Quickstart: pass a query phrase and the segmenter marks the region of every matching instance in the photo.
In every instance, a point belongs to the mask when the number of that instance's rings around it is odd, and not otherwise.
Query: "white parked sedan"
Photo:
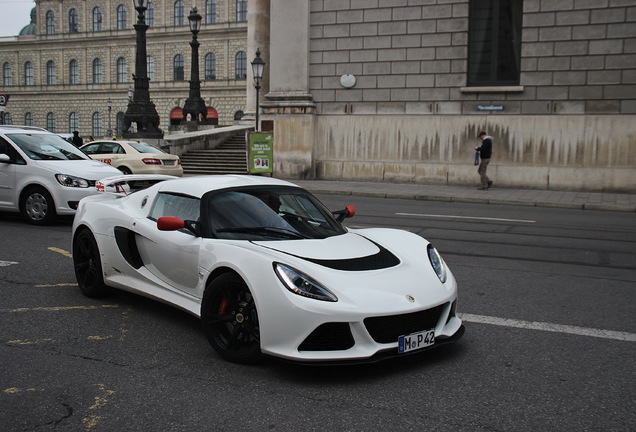
[[[75,213],[78,203],[83,197],[96,193],[95,180],[105,177],[120,174],[117,169],[89,158],[71,144],[59,136],[40,128],[24,126],[5,126],[0,126],[0,210],[20,211],[28,222],[34,224],[46,224],[52,222],[57,215],[71,215]]]
[[[206,338],[222,357],[239,363],[254,363],[262,354],[303,362],[364,362],[411,354],[459,339],[465,330],[457,313],[457,282],[434,247],[426,239],[406,231],[382,228],[350,229],[340,223],[356,212],[351,206],[332,214],[311,193],[291,183],[267,177],[231,175],[194,177],[166,180],[132,193],[122,182],[148,180],[153,177],[132,175],[100,180],[97,187],[106,193],[82,199],[73,224],[72,248],[76,276],[80,290],[89,297],[105,296],[114,288],[134,292],[175,306],[201,318]]]
[[[92,158],[116,167],[125,174],[159,174],[177,176],[181,177],[183,174],[183,170],[179,156],[170,154],[163,151],[144,142],[117,140],[98,140],[85,144],[79,148]]]

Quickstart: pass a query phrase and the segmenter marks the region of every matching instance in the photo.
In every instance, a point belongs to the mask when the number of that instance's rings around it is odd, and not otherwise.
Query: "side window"
[[[94,154],[98,152],[98,149],[100,144],[92,144],[82,149],[85,153],[90,154]]]
[[[25,165],[26,162],[15,149],[11,144],[7,142],[4,138],[0,137],[0,154],[5,154],[9,156],[11,162],[20,165]]]
[[[153,207],[148,217],[156,221],[159,217],[166,216],[172,216],[177,217],[183,220],[187,220],[198,221],[200,217],[200,200],[198,199],[186,196],[166,193],[159,193],[153,205]]]

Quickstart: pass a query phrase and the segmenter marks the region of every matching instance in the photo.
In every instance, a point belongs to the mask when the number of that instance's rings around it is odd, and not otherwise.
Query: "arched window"
[[[102,136],[102,126],[101,115],[99,112],[95,112],[92,116],[92,136],[94,137],[98,137]]]
[[[34,72],[33,65],[30,61],[26,61],[24,65],[24,82],[25,86],[33,86],[34,84]]]
[[[176,81],[183,81],[184,79],[184,59],[183,55],[179,54],[178,54],[174,57],[173,64],[173,80]]]
[[[10,112],[6,112],[5,110],[4,115],[4,124],[7,125],[12,125],[13,123],[12,116]]]
[[[79,66],[78,61],[74,59],[69,62],[69,84],[76,85],[74,84],[79,84]]]
[[[47,85],[55,85],[57,84],[55,63],[52,61],[48,61],[46,65],[47,83]]]
[[[93,31],[95,32],[102,31],[103,27],[102,26],[102,13],[100,8],[99,7],[95,7],[92,12]]]
[[[32,113],[28,112],[26,112],[24,118],[24,124],[27,126],[33,126],[33,117]]]
[[[69,114],[69,133],[79,130],[79,118],[77,114],[78,113],[73,112]]]
[[[56,131],[56,123],[55,116],[52,112],[48,112],[46,118],[46,129],[51,132],[55,133]]]
[[[127,68],[127,62],[125,58],[121,57],[117,59],[117,83],[123,83],[127,82],[127,77],[128,73]]]
[[[235,57],[235,79],[247,79],[247,62],[246,53],[243,51],[239,51]]]
[[[116,136],[121,136],[124,129],[125,123],[125,116],[124,112],[119,111],[116,115],[116,130],[115,132]]]
[[[12,76],[12,68],[10,63],[6,61],[3,65],[3,82],[4,86],[11,86],[13,85]]]
[[[45,30],[47,35],[50,35],[55,34],[55,19],[54,12],[52,11],[47,11],[46,13],[45,20],[46,18],[45,26]]]
[[[99,84],[103,83],[103,72],[101,60],[99,58],[95,58],[92,63],[92,70],[93,84]]]
[[[206,80],[212,80],[216,79],[216,56],[212,53],[208,53],[205,57],[205,63],[204,76]]]
[[[146,58],[147,70],[147,75],[149,79],[150,80],[154,80],[155,70],[155,65],[154,58],[149,56]]]
[[[247,0],[236,0],[236,21],[239,22],[243,22],[247,21]]]
[[[174,4],[174,26],[183,26],[184,24],[184,4],[182,0],[177,0]]]
[[[117,8],[117,30],[125,30],[127,26],[127,11],[125,6],[120,4]]]
[[[244,114],[244,112],[240,110],[238,111],[236,111],[234,115],[234,120],[237,121],[241,120],[243,118]]]
[[[205,4],[205,23],[208,24],[215,24],[217,19],[217,4],[216,0],[207,0]]]
[[[78,14],[76,9],[73,8],[69,10],[68,18],[69,32],[70,33],[78,33],[79,29],[78,20]]]
[[[146,24],[150,27],[154,27],[154,4],[152,3],[148,3],[148,4],[145,17]]]

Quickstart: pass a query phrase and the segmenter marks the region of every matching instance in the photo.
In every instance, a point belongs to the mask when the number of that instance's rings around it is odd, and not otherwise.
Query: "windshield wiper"
[[[269,235],[275,235],[281,237],[293,238],[302,239],[308,239],[309,237],[303,235],[297,232],[289,230],[284,228],[268,227],[235,227],[233,228],[223,228],[215,230],[218,233],[224,232],[243,233],[249,233]]]

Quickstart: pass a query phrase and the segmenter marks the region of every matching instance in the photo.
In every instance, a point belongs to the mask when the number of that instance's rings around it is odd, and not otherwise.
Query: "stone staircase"
[[[234,136],[213,150],[191,150],[180,156],[183,169],[185,175],[224,174],[247,174],[247,151],[245,137],[243,133]]]

